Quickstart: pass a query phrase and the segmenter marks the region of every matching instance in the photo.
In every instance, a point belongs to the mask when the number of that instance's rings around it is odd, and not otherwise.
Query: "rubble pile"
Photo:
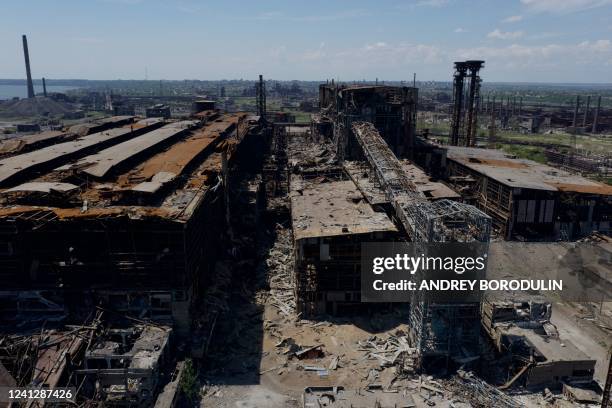
[[[293,288],[295,287],[293,269],[293,249],[291,231],[277,224],[276,231],[276,241],[269,251],[268,256],[265,262],[268,270],[267,278],[267,282],[270,289],[268,298],[268,302],[280,311],[279,312],[286,318],[292,318],[296,316],[296,303]]]
[[[460,370],[458,370],[457,375],[451,380],[447,384],[448,389],[452,390],[455,394],[464,398],[475,408],[486,408],[490,407],[503,408],[518,408],[524,406],[511,397],[477,377],[473,373]]]
[[[358,342],[359,350],[366,352],[365,357],[369,359],[379,360],[380,367],[396,367],[398,376],[406,376],[414,373],[415,367],[416,349],[409,347],[408,339],[403,332],[398,330],[394,336],[390,335],[384,338],[373,336],[366,340]]]

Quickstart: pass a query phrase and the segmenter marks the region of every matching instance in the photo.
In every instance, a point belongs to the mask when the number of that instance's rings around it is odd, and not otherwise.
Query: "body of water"
[[[0,100],[5,100],[10,99],[16,97],[23,98],[27,97],[27,85],[0,85]],[[64,92],[71,89],[75,89],[78,87],[72,86],[59,86],[47,85],[47,93],[58,92]],[[35,93],[42,93],[43,91],[42,85],[35,84],[34,89]]]

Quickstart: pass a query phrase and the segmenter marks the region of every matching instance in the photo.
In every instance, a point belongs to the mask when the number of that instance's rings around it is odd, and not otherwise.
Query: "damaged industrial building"
[[[597,236],[603,247],[609,245],[612,187],[566,170],[523,159],[478,144],[482,60],[456,64],[453,119],[449,144],[440,143],[417,129],[419,91],[416,87],[328,82],[319,86],[319,109],[307,124],[274,121],[278,115],[267,112],[265,80],[256,81],[256,112],[221,112],[208,100],[196,100],[194,113],[174,118],[163,105],[148,109],[146,117],[127,116],[113,117],[56,132],[41,132],[0,143],[0,379],[10,385],[45,387],[69,386],[78,389],[77,403],[86,406],[101,402],[109,406],[175,406],[185,392],[180,380],[193,359],[199,364],[198,395],[205,407],[237,403],[236,386],[263,387],[265,377],[292,395],[275,406],[329,407],[434,406],[526,406],[512,388],[547,393],[542,401],[553,404],[600,397],[601,390],[593,386],[602,363],[575,346],[553,323],[554,303],[529,294],[509,294],[501,300],[482,296],[474,301],[440,302],[416,291],[402,304],[362,302],[362,244],[375,242],[446,243],[481,243],[487,250],[495,244],[564,240]]]
[[[246,113],[226,114],[206,109],[185,120],[141,119],[134,117],[114,117],[103,131],[93,126],[79,135],[69,130],[48,145],[24,153],[24,146],[32,145],[29,137],[7,153],[0,163],[2,193],[1,226],[0,311],[3,332],[7,334],[2,343],[10,368],[20,367],[21,371],[11,373],[19,385],[29,385],[28,375],[36,374],[36,355],[31,347],[19,352],[11,342],[30,344],[13,334],[14,330],[26,332],[41,324],[50,328],[78,322],[85,327],[92,321],[92,313],[104,311],[104,324],[123,320],[141,322],[145,326],[139,330],[118,326],[87,332],[90,340],[81,344],[54,342],[47,336],[29,340],[42,350],[42,343],[52,343],[60,350],[50,358],[60,362],[66,352],[80,359],[83,368],[62,375],[63,381],[93,377],[100,387],[84,394],[93,399],[135,401],[141,406],[149,406],[156,396],[159,359],[168,354],[170,334],[185,338],[192,329],[194,303],[210,282],[219,247],[218,234],[225,232],[224,220],[228,204],[223,191],[236,156],[250,138],[263,136],[259,118]],[[30,360],[31,368],[10,359]]]
[[[50,302],[49,312],[60,317],[83,310],[80,302],[102,303],[114,309],[157,320],[165,319],[176,324],[179,331],[189,331],[189,305],[208,275],[207,254],[215,249],[209,232],[215,229],[213,219],[223,212],[222,203],[213,196],[219,193],[215,187],[223,176],[222,169],[232,158],[233,152],[254,126],[245,114],[223,115],[212,113],[200,119],[165,123],[158,120],[143,120],[5,159],[0,166],[3,172],[2,247],[2,286],[5,291],[19,290],[19,297],[8,296],[3,311],[17,320],[28,320],[29,311],[39,312]]]
[[[480,78],[478,72],[484,61],[469,61],[460,67],[467,72],[468,84],[458,83],[457,95],[468,100],[456,102],[456,126],[451,128],[451,145],[438,144],[415,131],[417,88],[377,85],[355,85],[328,83],[320,86],[320,112],[314,116],[309,130],[291,127],[291,133],[276,132],[279,138],[286,138],[289,169],[287,179],[294,244],[296,314],[317,320],[317,316],[352,316],[372,312],[372,306],[361,302],[361,244],[368,242],[488,242],[492,239],[545,241],[568,240],[596,234],[609,235],[612,191],[609,186],[565,170],[518,158],[498,150],[477,147]],[[474,303],[437,304],[424,297],[414,296],[406,313],[409,350],[389,360],[377,355],[382,365],[392,363],[401,374],[461,367],[490,372],[485,375],[503,391],[516,387],[534,390],[563,389],[565,397],[545,396],[548,403],[577,402],[566,390],[575,390],[577,394],[600,395],[602,391],[594,381],[595,361],[559,334],[550,319],[552,303],[537,304],[535,298],[524,301],[534,309],[541,305],[547,312],[542,316],[525,316],[519,298],[518,294],[503,303],[511,317],[501,315],[490,300]],[[345,389],[322,389],[308,388],[303,398],[312,406],[368,403],[358,393],[347,398]],[[490,389],[483,392],[487,397],[470,401],[477,406],[521,406],[521,402],[508,400]],[[373,399],[384,405],[386,397],[381,395]]]

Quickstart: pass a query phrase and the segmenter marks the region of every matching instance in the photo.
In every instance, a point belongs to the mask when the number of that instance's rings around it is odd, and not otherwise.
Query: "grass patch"
[[[307,112],[299,111],[290,111],[295,117],[296,124],[297,123],[310,123],[311,119],[311,113]]]
[[[186,359],[182,378],[181,379],[179,387],[185,398],[191,403],[196,402],[199,398],[200,386],[196,370],[191,359]]]
[[[531,160],[539,163],[546,164],[547,160],[543,148],[539,147],[498,143],[495,147],[504,151],[509,154],[517,156],[519,158]]]
[[[526,134],[510,131],[498,131],[496,136],[497,140],[506,141],[536,142],[554,145],[564,145],[569,146],[572,142],[572,135],[565,133],[541,134]],[[612,151],[612,139],[606,138],[600,136],[586,135],[576,135],[576,148],[583,149],[590,151],[604,153]]]

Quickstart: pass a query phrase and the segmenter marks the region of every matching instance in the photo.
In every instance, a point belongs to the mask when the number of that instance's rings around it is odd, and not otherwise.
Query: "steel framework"
[[[379,134],[374,125],[368,122],[352,122],[352,128],[353,132],[389,201],[395,209],[396,214],[412,240],[416,242],[468,242],[475,241],[488,242],[490,236],[491,218],[473,206],[449,200],[440,200],[432,203],[421,193],[417,189],[415,184],[408,178],[399,161]]]
[[[374,126],[368,122],[352,122],[352,130],[368,161],[378,182],[411,240],[418,243],[451,242],[490,242],[491,218],[473,206],[449,200],[440,200],[432,203],[418,191],[415,184],[409,180],[398,159],[389,148]],[[473,357],[479,354],[480,302],[443,304],[430,302],[420,291],[416,294],[411,300],[410,324],[411,328],[410,336],[417,350],[418,356],[418,365],[422,366],[424,357],[445,357],[447,365],[451,357]]]
[[[464,95],[464,82],[467,71],[467,66],[465,62],[455,62],[455,71],[453,81],[453,113],[451,121],[451,132],[450,137],[451,145],[458,145],[460,132],[462,125],[463,99]]]
[[[479,71],[484,65],[484,61],[476,60],[461,62],[455,62],[455,71],[453,83],[453,112],[451,122],[450,141],[452,145],[457,145],[474,146],[476,143],[477,129],[477,117],[480,106],[480,90],[481,80],[479,75]],[[469,82],[466,96],[465,81],[468,75],[469,70]],[[466,99],[464,108],[464,96]]]
[[[466,129],[465,134],[465,146],[475,146],[476,144],[478,114],[480,103],[480,92],[481,80],[479,74],[479,70],[484,66],[484,61],[477,60],[465,61],[470,72],[470,78],[469,93]]]

